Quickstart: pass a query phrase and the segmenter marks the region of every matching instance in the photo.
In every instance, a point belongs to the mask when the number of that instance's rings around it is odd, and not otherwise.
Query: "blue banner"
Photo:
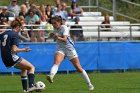
[[[77,51],[79,58],[80,62],[82,66],[85,70],[107,70],[126,69],[136,69],[140,68],[140,42],[78,42],[74,44]],[[33,50],[30,52],[26,52],[18,53],[18,55],[24,58],[33,64],[36,68],[36,72],[49,72],[53,64],[54,60],[55,49],[56,49],[55,43],[32,43],[30,44],[20,44],[19,48],[25,47],[29,47]],[[74,71],[76,70],[70,61],[66,58],[62,63],[59,68],[59,71]],[[0,60],[0,72],[17,72],[21,71],[14,68],[7,69],[4,65],[1,59]]]

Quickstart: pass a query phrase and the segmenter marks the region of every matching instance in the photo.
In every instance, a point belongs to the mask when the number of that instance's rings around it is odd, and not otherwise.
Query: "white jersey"
[[[70,36],[69,30],[67,26],[63,25],[60,25],[62,26],[58,29],[55,29],[54,32],[54,34],[56,34],[61,37],[64,35],[68,36],[67,37],[67,41],[65,42],[60,40],[56,40],[57,44],[56,43],[57,47],[57,50],[69,51],[67,50],[71,51],[75,50],[74,45],[74,44],[71,39]]]

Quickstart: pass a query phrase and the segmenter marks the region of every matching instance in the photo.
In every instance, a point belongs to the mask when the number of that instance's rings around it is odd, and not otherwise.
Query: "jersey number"
[[[5,46],[6,45],[6,41],[8,37],[7,33],[5,36],[4,34],[4,41],[2,42],[2,46]]]

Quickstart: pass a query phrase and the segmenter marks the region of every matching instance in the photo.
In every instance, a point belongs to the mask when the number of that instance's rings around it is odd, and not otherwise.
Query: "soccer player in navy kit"
[[[1,54],[2,60],[4,64],[7,68],[14,67],[21,70],[21,79],[24,93],[25,92],[30,92],[36,90],[35,86],[34,85],[34,75],[35,67],[30,63],[26,60],[22,58],[17,55],[18,52],[29,52],[30,50],[30,48],[20,48],[18,47],[19,41],[19,37],[20,39],[18,32],[19,34],[19,30],[20,32],[22,28],[22,24],[18,18],[16,18],[13,22],[12,20],[10,27],[11,25],[12,30],[5,31],[1,33],[0,33],[1,49]],[[27,71],[28,73],[29,87],[28,89],[27,82],[28,84],[27,80]]]
[[[53,79],[56,74],[58,70],[59,66],[62,62],[65,57],[68,57],[69,59],[73,64],[79,73],[81,73],[81,74],[84,78],[89,88],[89,90],[93,90],[94,88],[94,87],[90,81],[90,80],[86,72],[82,67],[80,64],[80,62],[76,51],[74,47],[74,43],[72,41],[70,37],[69,31],[67,26],[62,24],[62,18],[58,16],[54,16],[56,17],[52,17],[51,22],[54,28],[54,31],[51,35],[50,33],[50,37],[54,37],[56,39],[56,43],[57,47],[56,52],[54,58],[54,64],[51,69],[50,73],[51,74],[47,76],[47,80],[51,83],[53,82]]]

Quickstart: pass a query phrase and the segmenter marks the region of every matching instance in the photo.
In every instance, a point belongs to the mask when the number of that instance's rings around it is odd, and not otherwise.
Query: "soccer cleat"
[[[89,90],[94,90],[94,87],[91,83],[89,86],[88,84]]]
[[[27,90],[23,90],[24,93],[25,93],[29,92]]]
[[[35,86],[34,86],[30,88],[29,87],[27,91],[30,92],[37,91],[39,89]]]
[[[47,80],[51,83],[53,83],[53,76],[52,75],[48,75],[47,78]]]

